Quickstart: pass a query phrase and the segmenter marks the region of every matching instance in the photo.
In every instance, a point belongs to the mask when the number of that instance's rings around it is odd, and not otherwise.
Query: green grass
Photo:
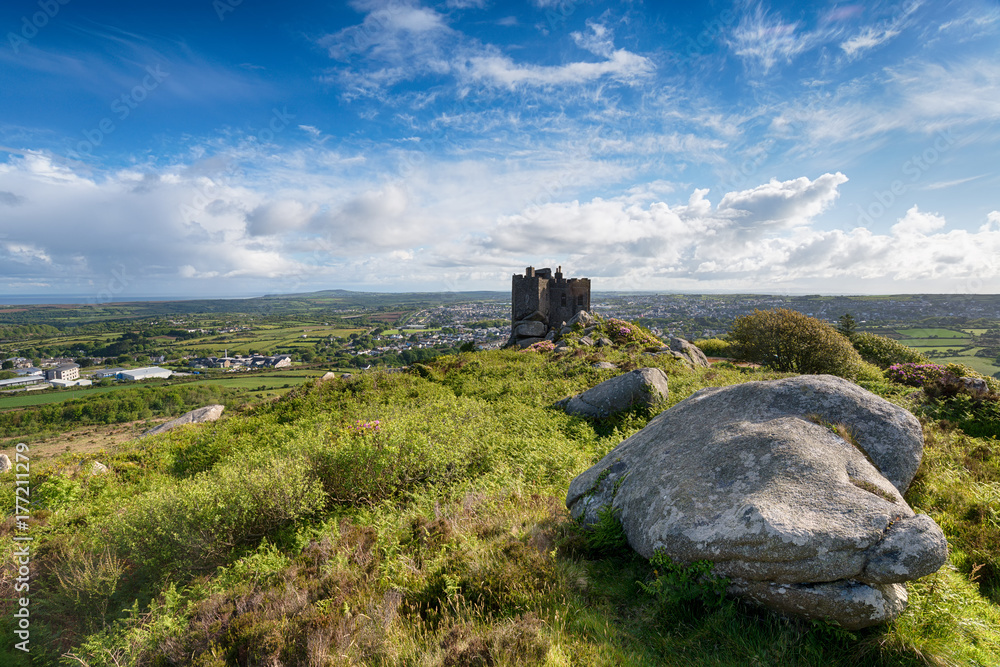
[[[563,354],[505,351],[455,355],[417,366],[410,374],[362,373],[350,379],[296,386],[280,400],[229,412],[221,421],[130,443],[100,458],[112,472],[95,478],[79,473],[81,458],[68,456],[33,472],[32,486],[38,603],[32,625],[33,663],[107,665],[363,664],[368,665],[807,665],[845,667],[1000,664],[998,588],[984,568],[1000,561],[992,499],[1000,495],[1000,454],[995,441],[977,439],[927,424],[928,451],[907,499],[940,522],[952,548],[951,566],[910,586],[911,608],[891,624],[851,633],[819,623],[795,621],[737,603],[711,607],[685,602],[665,604],[638,585],[654,577],[651,564],[623,549],[596,549],[568,516],[563,503],[569,482],[654,416],[641,411],[596,423],[567,415],[551,403],[616,374],[591,367],[601,357],[618,363],[622,371],[641,365],[659,365],[669,375],[671,406],[701,388],[778,377],[775,373],[720,367],[690,371],[668,358],[642,356],[637,352],[583,350]],[[913,389],[876,381],[865,386],[903,404]],[[10,636],[10,598],[0,601],[0,633]],[[0,482],[0,503],[13,507],[13,483]],[[0,554],[9,563],[12,541],[3,541]]]
[[[995,364],[993,359],[982,357],[978,357],[970,355],[964,355],[944,357],[935,357],[931,359],[931,362],[939,364],[957,363],[967,365],[982,374],[992,376],[1000,371],[1000,367]]]
[[[60,402],[117,390],[116,386],[108,387],[95,387],[76,389],[66,389],[53,392],[41,393],[37,391],[19,392],[17,394],[0,398],[0,410],[27,407]]]
[[[911,328],[907,329],[896,329],[896,332],[905,338],[927,338],[931,336],[936,336],[940,338],[959,338],[961,339],[968,338],[968,334],[961,331],[941,328]]]
[[[938,338],[912,338],[900,339],[900,343],[904,344],[910,347],[921,349],[926,348],[959,349],[971,343],[971,337],[946,339]]]

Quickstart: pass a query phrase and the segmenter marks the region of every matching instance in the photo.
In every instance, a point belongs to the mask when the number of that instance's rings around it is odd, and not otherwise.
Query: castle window
[[[582,306],[584,302],[584,298],[583,295],[578,295],[577,298],[577,305]]]
[[[562,306],[566,306],[567,304],[567,299],[565,294],[562,294],[561,297],[561,304]]]

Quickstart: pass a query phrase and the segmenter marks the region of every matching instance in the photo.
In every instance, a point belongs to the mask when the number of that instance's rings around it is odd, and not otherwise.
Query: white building
[[[12,389],[41,384],[45,382],[44,376],[39,375],[26,375],[28,376],[0,380],[0,390]]]
[[[92,386],[92,381],[87,379],[67,380],[53,379],[48,382],[53,386],[64,388],[75,386]]]
[[[122,371],[118,377],[125,380],[138,381],[156,378],[169,378],[173,374],[170,370],[157,367],[149,367],[145,368],[133,369]]]

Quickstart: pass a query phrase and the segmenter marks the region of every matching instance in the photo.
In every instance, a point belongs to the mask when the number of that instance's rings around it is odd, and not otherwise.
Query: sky
[[[572,0],[407,2],[396,0],[278,3],[259,0],[179,0],[169,3],[68,0],[9,0],[0,7],[0,299],[69,294],[93,302],[164,296],[242,296],[338,289],[373,291],[506,290],[525,266],[561,268],[568,277],[590,277],[595,291],[830,293],[1000,293],[1000,3],[996,0],[907,0],[900,2],[594,2]]]

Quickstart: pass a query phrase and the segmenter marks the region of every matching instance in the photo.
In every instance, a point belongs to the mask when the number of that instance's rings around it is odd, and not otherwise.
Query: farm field
[[[78,389],[61,390],[56,392],[20,392],[0,397],[0,410],[17,408],[61,402],[116,390],[117,386],[97,387]]]
[[[278,395],[298,386],[310,379],[320,377],[330,369],[306,369],[285,371],[276,373],[253,373],[229,374],[219,377],[209,377],[187,381],[183,384],[213,384],[229,388],[267,391],[271,395]],[[126,383],[103,387],[63,390],[55,392],[21,392],[0,398],[0,410],[13,409],[67,401],[136,386],[136,384]],[[356,369],[345,369],[337,372],[357,372]]]
[[[969,333],[950,329],[936,328],[912,328],[910,329],[897,329],[896,332],[907,339],[923,339],[933,337],[940,339],[944,338],[949,339],[969,339]]]

